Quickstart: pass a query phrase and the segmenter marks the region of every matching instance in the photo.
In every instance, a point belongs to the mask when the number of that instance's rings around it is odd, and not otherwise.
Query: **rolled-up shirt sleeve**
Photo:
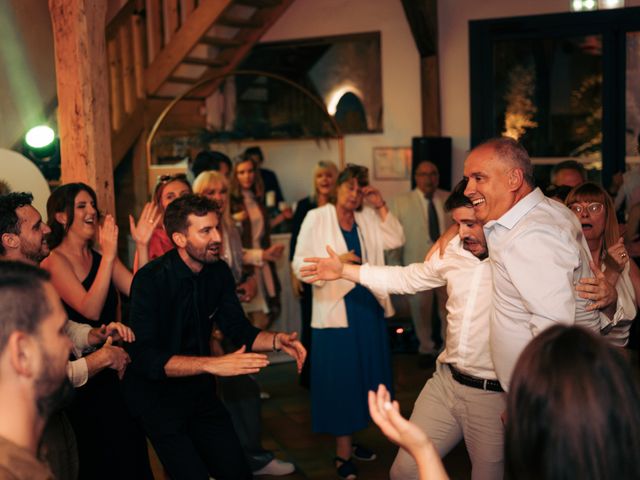
[[[89,377],[88,370],[88,366],[85,358],[81,358],[76,360],[70,361],[67,364],[67,376],[74,387],[80,387],[87,383]]]
[[[69,320],[65,326],[65,330],[73,345],[73,352],[76,358],[80,358],[83,354],[83,352],[91,347],[88,340],[89,334],[92,328],[90,325],[82,324]]]

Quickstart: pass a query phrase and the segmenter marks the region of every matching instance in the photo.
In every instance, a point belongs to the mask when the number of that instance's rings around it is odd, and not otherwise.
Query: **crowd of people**
[[[358,477],[357,461],[374,461],[377,454],[354,438],[373,419],[390,439],[401,447],[389,473],[392,480],[447,478],[441,459],[462,439],[470,455],[473,479],[640,478],[640,390],[621,348],[627,345],[640,298],[640,270],[630,258],[609,194],[570,165],[554,170],[552,180],[573,182],[569,189],[553,188],[546,197],[535,185],[531,161],[523,147],[509,138],[495,138],[471,150],[465,162],[463,178],[450,193],[439,189],[437,165],[423,161],[414,168],[415,190],[388,203],[370,182],[367,168],[349,163],[342,171],[326,160],[314,167],[310,195],[298,202],[295,212],[285,205],[276,175],[260,167],[265,158],[259,148],[250,148],[234,162],[220,152],[200,152],[185,175],[162,176],[137,221],[130,217],[130,233],[136,247],[133,273],[117,258],[119,230],[112,215],[101,216],[93,188],[81,183],[63,184],[48,199],[46,224],[27,193],[0,195],[0,307],[5,313],[0,328],[0,445],[0,472],[13,478],[152,479],[146,439],[150,442],[170,479],[241,479],[263,474],[287,475],[295,465],[279,460],[261,444],[260,388],[252,376],[270,363],[264,352],[283,351],[296,361],[301,384],[311,391],[312,431],[336,437],[334,464],[338,478],[353,480]],[[409,295],[423,365],[435,363],[435,370],[417,398],[409,421],[403,418],[395,401],[390,348],[385,319],[394,314],[391,295]],[[283,246],[271,243],[270,230],[285,222],[292,226],[290,254],[294,290],[300,294],[301,334],[269,330],[279,315],[281,287],[274,263],[283,256]],[[438,352],[434,316],[442,317],[442,348]],[[122,321],[122,297],[130,298],[126,326]],[[401,265],[387,265],[394,249]],[[276,213],[267,207],[275,201],[283,206]]]

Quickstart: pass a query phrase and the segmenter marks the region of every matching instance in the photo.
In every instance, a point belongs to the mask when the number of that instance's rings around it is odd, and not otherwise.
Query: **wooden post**
[[[61,147],[62,182],[85,182],[96,190],[100,211],[115,213],[109,105],[109,87],[105,38],[106,2],[102,0],[48,0],[53,29],[55,52],[58,102],[58,124]]]

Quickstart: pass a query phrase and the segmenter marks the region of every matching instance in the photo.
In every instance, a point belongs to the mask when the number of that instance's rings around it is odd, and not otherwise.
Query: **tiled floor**
[[[330,436],[311,433],[311,417],[309,393],[298,385],[295,368],[292,363],[272,365],[262,372],[258,379],[263,389],[271,393],[271,399],[263,401],[263,447],[273,450],[278,458],[293,462],[297,468],[296,473],[283,478],[292,479],[330,479],[337,478],[332,462],[335,452],[335,439]],[[409,354],[394,354],[393,359],[396,396],[400,403],[404,414],[409,415],[416,397],[433,371],[417,368],[417,356]],[[378,459],[372,462],[356,462],[360,473],[359,479],[388,479],[388,472],[397,450],[380,432],[374,424],[356,436],[357,440],[376,451]],[[448,472],[452,479],[465,479],[470,477],[470,465],[464,446],[460,445],[445,460]]]

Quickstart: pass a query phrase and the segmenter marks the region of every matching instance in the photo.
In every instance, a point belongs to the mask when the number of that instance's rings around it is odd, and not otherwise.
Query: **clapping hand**
[[[115,259],[117,254],[118,240],[118,228],[112,215],[111,214],[107,214],[102,225],[98,228],[99,238],[99,243],[102,256],[110,260]]]
[[[144,207],[137,223],[132,215],[129,215],[130,231],[132,238],[137,244],[144,245],[148,245],[154,230],[157,226],[162,216],[158,209],[157,205],[151,202],[147,202]]]

